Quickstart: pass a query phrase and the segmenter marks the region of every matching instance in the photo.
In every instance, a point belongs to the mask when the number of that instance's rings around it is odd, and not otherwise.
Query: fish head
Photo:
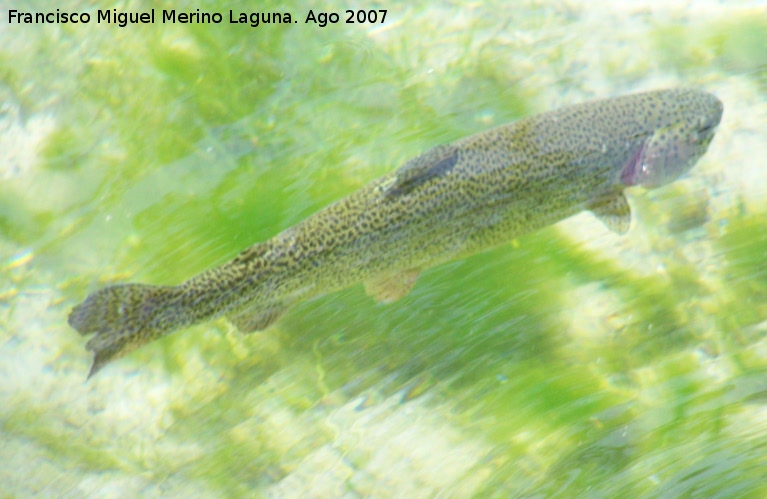
[[[656,104],[655,126],[634,150],[621,174],[621,183],[626,186],[640,185],[646,188],[656,188],[673,181],[686,172],[705,154],[719,124],[722,116],[723,106],[720,100],[712,94],[693,90],[683,90],[681,95],[675,95],[673,99],[660,99]]]

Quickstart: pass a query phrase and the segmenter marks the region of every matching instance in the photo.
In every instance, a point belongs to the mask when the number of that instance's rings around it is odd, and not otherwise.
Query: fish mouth
[[[720,104],[719,112],[714,116],[703,122],[700,127],[696,130],[699,140],[702,141],[709,139],[710,140],[714,135],[720,122],[721,118],[722,109]]]
[[[714,134],[719,123],[718,121],[714,121],[712,120],[701,127],[697,130],[698,134],[706,136]]]
[[[698,129],[696,130],[700,140],[710,140],[715,133],[717,128],[720,123],[723,112],[723,103],[716,98],[716,107],[715,111],[702,120],[702,122]]]

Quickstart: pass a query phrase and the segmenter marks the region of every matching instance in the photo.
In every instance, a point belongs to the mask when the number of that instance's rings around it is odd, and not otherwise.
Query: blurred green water
[[[56,122],[41,141],[38,162],[6,177],[0,185],[0,228],[4,255],[4,357],[38,347],[44,360],[8,377],[1,430],[9,437],[32,442],[38,451],[25,466],[50,462],[50,474],[18,475],[10,492],[37,490],[51,494],[136,490],[181,495],[183,482],[201,495],[263,494],[284,483],[295,491],[329,481],[350,495],[435,494],[498,496],[757,496],[763,492],[765,352],[767,223],[762,212],[734,208],[712,214],[712,190],[676,186],[631,198],[637,217],[630,242],[647,246],[624,254],[596,250],[555,227],[477,256],[426,272],[408,297],[390,306],[377,306],[357,287],[296,306],[272,330],[244,338],[221,322],[191,328],[134,353],[83,387],[88,365],[83,340],[65,325],[66,310],[104,282],[132,280],[174,284],[293,224],[427,148],[547,108],[551,92],[587,97],[591,87],[572,73],[578,48],[554,40],[586,20],[561,6],[527,4],[522,18],[498,20],[499,4],[476,9],[430,4],[390,7],[392,29],[343,26],[321,29],[302,24],[307,8],[343,11],[346,7],[273,3],[258,8],[296,11],[301,23],[292,26],[53,27],[17,28],[29,50],[0,56],[0,76],[9,120],[31,131],[31,117],[51,114]],[[609,73],[611,94],[638,87],[636,69],[657,61],[659,73],[679,76],[675,83],[723,85],[711,71],[739,71],[762,92],[764,19],[750,15],[747,31],[732,19],[709,18],[689,24],[649,20],[644,27],[655,52],[636,55],[634,66],[593,67],[580,74]],[[323,448],[339,462],[300,474]],[[201,2],[200,10],[253,9],[245,2]],[[725,169],[721,134],[704,160]],[[28,302],[53,294],[38,321],[30,319]],[[384,452],[415,428],[421,428],[402,449]],[[51,398],[38,397],[29,386],[40,378]],[[512,37],[510,24],[530,30],[526,36]],[[435,434],[455,431],[444,449]],[[464,454],[465,462],[451,462],[450,447]],[[402,459],[414,462],[406,472],[398,467]],[[531,65],[542,69],[539,77],[526,71]]]

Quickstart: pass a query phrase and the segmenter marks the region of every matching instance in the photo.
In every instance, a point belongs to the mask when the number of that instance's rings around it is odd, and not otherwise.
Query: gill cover
[[[638,185],[648,188],[655,188],[670,183],[689,170],[705,152],[714,135],[715,129],[721,118],[721,102],[719,112],[713,116],[699,118],[693,122],[683,121],[658,129],[641,144],[640,148],[633,154],[629,163],[622,172],[621,179],[624,185],[629,186]]]

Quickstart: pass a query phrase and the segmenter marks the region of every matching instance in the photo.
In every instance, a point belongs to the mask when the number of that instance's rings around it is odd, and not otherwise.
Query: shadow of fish
[[[204,272],[175,287],[120,283],[94,292],[70,312],[69,324],[81,334],[95,333],[85,347],[95,354],[89,378],[112,360],[173,331],[224,315],[243,333],[267,328],[293,303],[363,282],[367,293],[386,303],[407,295],[421,271],[444,262],[470,255],[546,226],[584,210],[590,210],[615,232],[626,233],[630,223],[630,209],[622,190],[635,185],[652,188],[667,184],[688,170],[706,152],[724,108],[714,95],[691,89],[669,89],[589,102],[536,115],[432,149],[268,240],[252,246],[227,263]]]

